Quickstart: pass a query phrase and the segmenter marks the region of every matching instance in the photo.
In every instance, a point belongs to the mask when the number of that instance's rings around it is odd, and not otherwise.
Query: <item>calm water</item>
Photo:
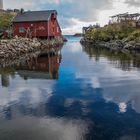
[[[88,47],[88,48],[82,47],[79,42],[79,38],[68,37],[69,42],[65,44],[61,50],[50,56],[42,56],[38,58],[29,58],[25,61],[18,60],[17,63],[11,66],[4,66],[9,64],[6,62],[0,70],[1,75],[0,90],[0,140],[139,140],[140,138],[140,71],[139,67],[140,65],[139,61],[131,59],[131,56],[126,56],[122,54],[114,54],[104,50],[99,50]]]

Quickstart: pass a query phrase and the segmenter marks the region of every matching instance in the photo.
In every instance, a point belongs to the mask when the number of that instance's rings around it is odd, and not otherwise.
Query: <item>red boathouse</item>
[[[24,12],[22,9],[21,12],[18,13],[13,20],[12,31],[13,29],[13,36],[30,37],[49,38],[47,37],[52,38],[57,36],[61,36],[61,29],[58,22],[57,17],[57,11],[53,10],[41,11],[30,11]]]

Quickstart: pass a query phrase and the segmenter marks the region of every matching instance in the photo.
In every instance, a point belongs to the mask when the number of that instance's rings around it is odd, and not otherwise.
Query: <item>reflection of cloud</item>
[[[91,77],[91,83],[93,88],[100,88],[101,86],[98,78],[97,77],[93,77],[92,79]]]
[[[67,98],[65,101],[65,102],[64,106],[67,107],[71,107],[71,106],[75,104],[73,103],[79,103],[81,107],[82,114],[85,115],[90,112],[90,109],[87,107],[91,101],[83,99],[73,98]]]
[[[71,52],[71,53],[79,53],[79,51],[82,51],[82,49],[81,46],[79,46],[79,42],[75,42],[76,40],[75,39],[76,39],[75,36],[71,42],[71,46],[70,47],[67,47],[67,50],[66,50],[69,53]],[[71,47],[72,46],[72,47]]]
[[[64,60],[65,58],[65,62],[70,62],[64,65],[68,65],[75,70],[73,73],[75,76],[76,80],[79,80],[83,82],[81,84],[80,82],[81,89],[82,88],[84,93],[90,93],[86,91],[89,86],[93,88],[93,89],[100,88],[104,89],[103,90],[103,97],[106,101],[110,101],[115,103],[119,106],[118,107],[124,103],[126,104],[131,103],[133,108],[136,112],[140,113],[140,92],[139,88],[140,84],[140,74],[139,70],[135,68],[131,71],[124,71],[120,69],[113,66],[115,65],[110,62],[113,61],[101,56],[99,61],[97,63],[95,59],[89,59],[89,57],[81,51],[75,53],[71,53],[69,56],[68,50],[73,49],[73,46],[71,46],[71,42],[69,43],[68,41],[67,45],[64,50],[65,54],[63,57]],[[125,105],[121,106],[120,111],[125,111]],[[81,45],[79,44],[74,43],[79,46]],[[114,63],[116,62],[115,60]]]
[[[39,85],[30,84],[26,85],[22,80],[23,83],[18,82],[18,78],[16,78],[15,81],[12,82],[14,83],[13,87],[9,87],[9,89],[5,88],[2,88],[0,91],[0,108],[2,108],[10,105],[10,103],[14,103],[23,102],[27,101],[25,102],[29,104],[33,106],[31,107],[36,107],[39,103],[44,101],[46,102],[52,95],[53,90],[54,82],[48,81],[49,82],[42,81],[45,82],[47,84],[47,88],[46,85],[40,83]]]
[[[79,102],[82,106],[86,107],[89,103],[90,101],[89,100],[87,101],[83,99],[84,100],[77,98],[67,98],[65,101],[65,107],[69,107],[76,102]]]
[[[136,140],[136,138],[137,137],[133,136],[125,135],[127,136],[123,136],[117,140]]]
[[[121,113],[125,113],[127,108],[127,107],[126,103],[120,103],[119,106],[119,110]]]
[[[44,140],[82,140],[87,132],[87,126],[85,122],[81,120],[71,120],[63,118],[54,118],[48,117],[40,119],[38,119],[34,117],[25,117],[21,119],[11,120],[10,122],[0,125],[0,130],[2,127],[2,130],[7,132],[5,136],[3,132],[2,134],[0,131],[0,139],[9,138],[10,136],[10,140],[20,139],[20,138],[24,139],[37,140],[41,139]],[[8,136],[7,134],[8,132]]]
[[[65,106],[66,107],[70,107],[75,101],[75,99],[69,98],[68,97],[65,101],[64,107]]]
[[[82,49],[76,45],[71,49],[72,54],[73,53],[76,53],[80,51]]]
[[[135,95],[132,100],[132,107],[136,112],[140,113],[140,95],[138,94],[139,95]]]
[[[121,112],[126,112],[127,105],[125,104],[130,103],[131,103],[133,109],[138,113],[140,113],[140,96],[138,88],[139,88],[139,84],[137,87],[136,89],[135,87],[135,91],[131,86],[124,85],[124,87],[113,87],[109,89],[108,87],[108,89],[104,89],[104,93],[103,96],[106,101],[110,101],[115,103],[118,104],[120,111]]]

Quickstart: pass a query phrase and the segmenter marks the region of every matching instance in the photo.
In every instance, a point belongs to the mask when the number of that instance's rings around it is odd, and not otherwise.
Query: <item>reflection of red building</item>
[[[1,78],[1,82],[0,84],[4,87],[8,87],[10,83],[10,76],[14,77],[15,73],[15,68],[18,75],[19,75],[25,79],[58,79],[58,71],[61,59],[61,55],[57,52],[57,54],[45,55],[44,53],[44,55],[37,58],[36,58],[32,56],[31,57],[29,56],[26,61],[24,58],[24,61],[17,65],[15,60],[15,63],[13,67],[8,66],[3,68],[1,66],[0,70]],[[29,60],[28,58],[30,57],[31,58]]]
[[[21,65],[16,66],[16,69],[18,73],[21,77],[34,79],[57,79],[58,77],[58,72],[60,61],[60,56],[58,53],[57,55],[45,56],[40,56],[39,58],[33,59],[30,60],[20,64]]]

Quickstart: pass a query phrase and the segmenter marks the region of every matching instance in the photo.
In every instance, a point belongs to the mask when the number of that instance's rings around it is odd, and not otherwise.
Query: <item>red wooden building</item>
[[[51,38],[62,35],[61,34],[61,29],[58,22],[57,17],[57,11],[53,10],[41,11],[30,11],[24,12],[22,9],[21,12],[18,13],[13,20],[12,31],[13,29],[13,35],[15,36],[28,37],[32,37],[49,38],[47,37]]]

